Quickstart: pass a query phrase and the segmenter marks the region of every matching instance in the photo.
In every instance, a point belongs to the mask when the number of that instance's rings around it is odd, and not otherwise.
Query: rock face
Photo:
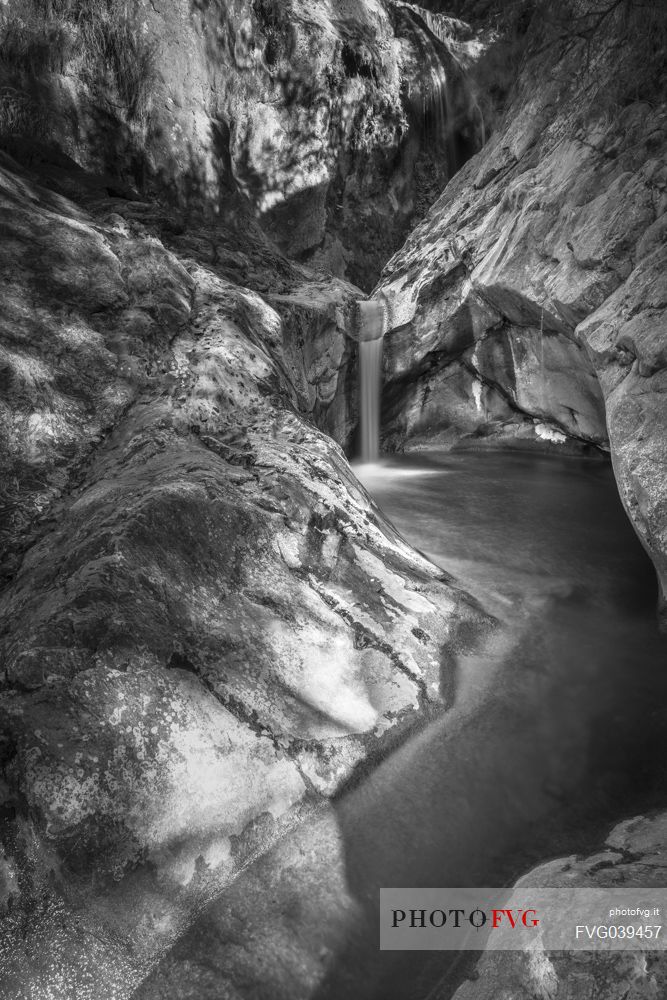
[[[281,247],[292,256],[312,258],[369,290],[383,265],[456,167],[443,152],[448,142],[468,156],[480,145],[483,126],[473,107],[462,64],[469,60],[469,29],[459,22],[440,20],[441,40],[410,5],[380,0],[340,0],[326,5],[308,0],[264,0],[206,3],[187,0],[107,0],[83,8],[64,2],[47,15],[41,0],[8,0],[0,14],[0,134],[10,138],[13,154],[31,161],[55,158],[44,144],[46,138],[81,166],[106,175],[106,187],[154,192],[181,205],[228,217],[248,205]],[[449,136],[433,134],[442,129],[445,91],[449,114]]]
[[[640,1000],[663,996],[667,989],[667,962],[664,952],[651,951],[562,953],[539,950],[528,956],[518,952],[488,952],[478,964],[474,981],[465,982],[454,994],[454,1000],[496,1000],[500,997],[510,997],[514,1000],[572,1000],[619,1000],[631,996]],[[667,837],[667,816],[663,813],[651,818],[639,817],[624,822],[612,830],[601,850],[592,856],[560,858],[541,866],[522,878],[516,885],[531,887],[577,888],[652,887],[663,885],[665,878],[664,842]]]
[[[257,855],[449,699],[457,650],[491,625],[490,619],[384,521],[350,471],[343,453],[357,424],[353,385],[360,292],[344,276],[371,287],[384,261],[460,162],[480,144],[482,126],[464,70],[476,52],[466,25],[382,0],[206,3],[108,0],[93,4],[6,1],[0,9],[0,105],[3,314],[0,324],[1,435],[0,730],[2,856],[0,994],[14,998],[57,994],[101,1000],[127,996],[198,910]]]
[[[387,447],[503,444],[610,449],[623,501],[660,574],[663,606],[667,576],[665,525],[665,210],[667,206],[667,111],[662,84],[646,79],[637,63],[647,57],[635,40],[624,41],[627,23],[611,14],[590,32],[589,64],[585,65],[583,41],[562,48],[555,40],[534,35],[528,44],[541,53],[527,67],[506,120],[481,153],[463,167],[399,253],[388,264],[376,293],[386,313],[384,423]]]
[[[489,621],[382,519],[354,478],[339,446],[312,421],[335,430],[346,423],[336,395],[356,289],[296,267],[250,232],[232,254],[227,235],[201,229],[173,237],[181,250],[168,250],[156,235],[161,212],[131,202],[107,199],[90,212],[46,190],[6,158],[0,176],[4,238],[0,248],[5,296],[1,349],[5,575],[0,599],[2,676],[3,997],[42,996],[58,981],[63,997],[125,997],[199,906],[280,833],[329,796],[366,760],[447,699],[456,650],[469,627]],[[248,284],[227,277],[241,268]]]
[[[667,628],[667,496],[665,490],[667,463],[667,339],[665,320],[667,304],[667,248],[664,244],[665,219],[663,214],[647,232],[640,246],[636,265],[627,279],[579,328],[596,368],[605,397],[607,422],[617,480],[621,496],[642,541],[654,561],[661,589],[660,606],[662,626]],[[667,173],[663,164],[656,168],[663,179],[660,197],[662,207],[667,203]]]
[[[0,131],[11,154],[0,161],[3,309],[0,320],[2,565],[0,608],[1,995],[16,1000],[53,995],[99,1000],[127,997],[205,904],[284,833],[324,809],[328,799],[449,699],[457,651],[493,624],[471,599],[398,536],[356,481],[343,454],[357,421],[352,395],[358,291],[346,275],[368,288],[417,213],[480,143],[481,119],[463,69],[475,54],[465,25],[389,0],[194,3],[161,0],[47,5],[6,0],[0,14]],[[582,95],[568,54],[550,80],[527,81],[490,146],[456,175],[436,208],[390,265],[376,296],[387,321],[388,441],[504,441],[611,448],[622,496],[665,582],[664,309],[665,108],[658,102],[628,101],[615,116],[575,122]],[[612,66],[600,56],[601,91]]]

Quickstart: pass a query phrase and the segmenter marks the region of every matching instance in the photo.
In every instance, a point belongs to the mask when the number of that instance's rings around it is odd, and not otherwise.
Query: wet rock
[[[667,339],[665,335],[665,310],[667,306],[666,249],[660,245],[642,258],[622,286],[578,328],[593,360],[605,395],[608,428],[620,494],[641,540],[654,561],[660,583],[660,612],[663,623],[667,625],[667,499],[664,488],[667,472],[667,412],[665,406],[667,387]],[[651,246],[653,236],[649,236],[645,244]]]
[[[583,108],[576,46],[563,54],[557,45],[543,46],[538,62],[528,63],[506,118],[481,152],[465,164],[398,254],[388,263],[375,295],[386,304],[384,416],[385,445],[392,448],[514,445],[561,449],[610,450],[624,503],[657,568],[665,595],[664,392],[664,245],[665,181],[663,161],[667,146],[667,113],[661,89],[649,100],[629,99],[611,116],[605,104],[612,84],[632,91],[638,53],[625,41],[620,23],[611,18],[590,42],[597,53]]]

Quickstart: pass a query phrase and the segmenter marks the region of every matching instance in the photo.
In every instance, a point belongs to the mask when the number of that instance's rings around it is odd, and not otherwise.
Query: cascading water
[[[445,74],[444,86],[440,88],[440,102],[444,104],[445,124],[443,134],[445,138],[446,146],[447,164],[449,177],[452,177],[457,171],[459,167],[459,160],[457,146],[453,130],[452,124],[454,120],[454,112],[449,77]]]
[[[484,119],[473,85],[466,71],[466,65],[472,60],[471,51],[479,47],[479,41],[462,40],[461,33],[467,28],[463,23],[447,16],[434,13],[419,6],[397,2],[410,20],[411,31],[420,51],[422,69],[421,102],[421,115],[424,132],[436,153],[446,156],[447,174],[450,179],[470,155],[486,143],[486,133]],[[457,136],[460,131],[466,136],[462,146]]]
[[[381,302],[371,300],[358,303],[359,366],[360,426],[360,456],[362,461],[367,463],[376,461],[379,456],[381,378],[383,347],[384,318],[384,308]]]
[[[457,138],[457,115],[478,138],[481,130],[482,143],[485,139],[482,113],[457,51],[464,44],[456,40],[463,25],[454,19],[435,14],[423,8],[396,0],[396,7],[402,11],[420,57],[419,96],[411,94],[413,114],[420,115],[423,132],[437,159],[446,159],[447,177],[451,179],[463,162]],[[384,302],[376,299],[358,302],[359,380],[359,429],[360,459],[366,463],[377,461],[379,455],[381,371],[385,321]]]
[[[380,392],[383,337],[379,339],[360,343],[360,422],[361,458],[363,462],[372,462],[377,460],[379,456],[380,404]]]
[[[457,171],[457,157],[452,125],[454,118],[454,112],[449,71],[443,63],[436,45],[426,30],[417,23],[414,27],[416,34],[420,41],[424,63],[423,71],[427,77],[429,85],[422,90],[422,117],[425,131],[434,149],[443,151],[447,159],[447,172],[450,177]]]
[[[486,143],[486,128],[483,114],[478,102],[473,97],[473,106],[479,121],[479,129],[481,144],[482,148]]]
[[[544,357],[544,309],[542,308],[541,313],[539,333],[540,353],[540,383],[541,403],[543,412],[547,412],[547,400]]]
[[[452,25],[456,23],[452,19],[442,15],[434,13],[429,10],[417,7],[416,9],[427,25],[430,31],[441,41],[446,44],[451,41],[452,35]]]

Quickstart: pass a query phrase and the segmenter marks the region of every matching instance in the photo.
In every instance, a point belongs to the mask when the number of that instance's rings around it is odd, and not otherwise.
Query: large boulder
[[[118,997],[127,995],[197,911],[255,856],[398,740],[419,719],[442,710],[450,691],[457,650],[490,620],[386,522],[356,481],[338,444],[312,422],[326,423],[348,355],[342,343],[358,290],[295,267],[251,234],[233,256],[215,230],[178,233],[179,254],[152,235],[160,220],[147,207],[117,200],[100,203],[95,217],[4,163],[0,184],[5,237],[0,252],[6,300],[1,342],[5,573],[0,599],[2,813],[2,996]],[[265,286],[264,295],[227,277],[241,258],[249,282]],[[320,331],[304,348],[306,323]]]

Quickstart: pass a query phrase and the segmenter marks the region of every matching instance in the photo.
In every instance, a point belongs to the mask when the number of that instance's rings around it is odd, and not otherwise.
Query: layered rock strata
[[[457,142],[462,158],[475,151],[483,139],[483,124],[464,70],[471,58],[470,29],[461,22],[440,18],[437,35],[413,6],[382,0],[341,0],[325,5],[307,0],[236,0],[232,3],[148,0],[104,0],[87,6],[68,2],[55,6],[36,0],[8,0],[0,13],[0,135],[14,156],[32,164],[45,159],[60,169],[62,183],[70,186],[73,165],[106,176],[106,187],[129,194],[156,195],[190,211],[194,206],[215,217],[232,218],[248,205],[269,234],[291,256],[311,259],[369,290],[386,261],[459,164],[444,152]]]
[[[274,839],[322,803],[423,716],[439,711],[450,696],[456,649],[489,620],[432,565],[403,542],[357,483],[338,444],[314,423],[336,430],[338,382],[358,290],[295,266],[250,233],[233,256],[215,230],[179,233],[180,252],[169,251],[156,235],[161,212],[121,199],[98,202],[93,213],[43,188],[6,158],[0,174],[3,226],[2,414],[5,576],[0,600],[3,874],[2,995],[104,997],[127,996],[160,952],[184,929],[193,913]],[[249,283],[229,279],[235,263]]]
[[[667,580],[666,499],[667,437],[665,307],[666,303],[667,113],[658,62],[648,83],[637,64],[641,57],[637,38],[624,42],[624,22],[609,16],[587,42],[572,42],[565,54],[558,41],[535,37],[528,43],[541,54],[528,63],[505,123],[449,183],[443,195],[387,266],[375,294],[386,313],[384,419],[385,445],[392,448],[508,445],[610,451],[622,500],[659,573],[663,607]],[[637,97],[640,78],[645,92]]]

